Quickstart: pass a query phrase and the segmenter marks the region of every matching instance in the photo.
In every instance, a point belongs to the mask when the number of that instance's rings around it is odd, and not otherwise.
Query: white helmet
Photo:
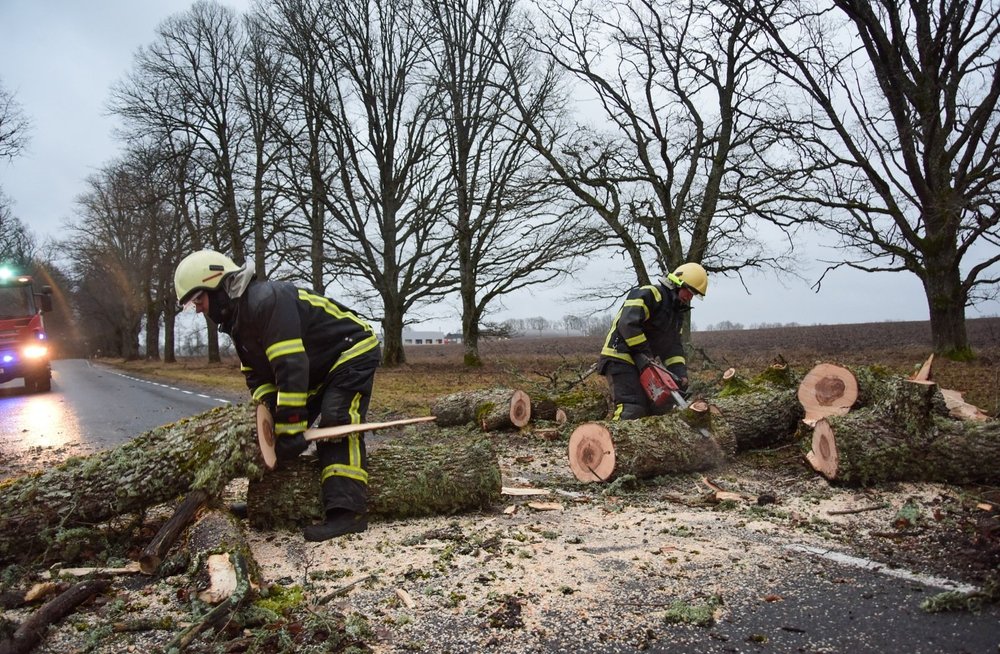
[[[200,250],[187,255],[177,266],[174,276],[175,291],[178,299],[178,303],[182,306],[191,300],[192,296],[197,292],[202,290],[209,291],[217,289],[225,278],[232,274],[243,270],[244,266],[238,265],[228,257],[218,252],[211,250]]]

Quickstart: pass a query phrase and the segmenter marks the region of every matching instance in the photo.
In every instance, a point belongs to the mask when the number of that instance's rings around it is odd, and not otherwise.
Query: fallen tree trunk
[[[169,501],[198,488],[215,497],[232,479],[261,475],[263,465],[256,439],[253,411],[250,404],[218,408],[147,432],[114,449],[67,461],[40,474],[13,478],[0,483],[0,561],[43,552],[59,531],[99,524],[115,517]]]
[[[807,459],[813,467],[831,481],[861,485],[890,481],[918,481],[963,484],[1000,482],[1000,466],[995,465],[1000,458],[1000,421],[975,422],[952,419],[939,389],[934,384],[898,382],[884,402],[841,416],[830,416],[817,422]]]
[[[623,475],[631,475],[641,479],[664,475],[707,470],[717,466],[725,459],[725,453],[717,438],[710,433],[702,433],[703,427],[693,427],[681,417],[682,412],[673,412],[667,415],[647,417],[635,420],[591,422],[580,425],[571,434],[568,453],[570,467],[577,479],[586,482],[598,481],[607,482]],[[700,423],[706,416],[700,415],[695,418]]]
[[[93,579],[78,583],[42,606],[18,627],[10,638],[0,641],[0,654],[24,654],[32,650],[43,639],[48,628],[74,611],[80,605],[96,594],[106,591],[111,583],[108,579]]]
[[[717,408],[735,442],[735,451],[743,451],[767,447],[791,442],[795,439],[799,423],[803,419],[805,412],[798,399],[797,391],[793,389],[757,392],[712,399],[712,405]]]
[[[369,459],[369,511],[372,515],[399,518],[458,513],[487,507],[501,496],[501,472],[493,446],[485,436],[452,430],[423,429],[407,431],[373,447]],[[254,528],[293,528],[321,518],[323,514],[319,493],[321,472],[314,456],[304,456],[281,466],[277,470],[249,483],[247,495],[248,520]]]
[[[558,413],[560,410],[565,417],[565,423],[574,424],[590,421],[598,421],[606,419],[612,406],[606,383],[600,382],[593,384],[582,384],[569,391],[557,394],[532,394],[531,398],[532,406],[532,419],[560,422]]]
[[[441,427],[459,426],[474,422],[485,431],[491,431],[524,427],[531,419],[531,402],[529,397],[524,391],[504,388],[493,388],[458,392],[440,398],[431,406],[431,414],[437,417],[436,423]]]

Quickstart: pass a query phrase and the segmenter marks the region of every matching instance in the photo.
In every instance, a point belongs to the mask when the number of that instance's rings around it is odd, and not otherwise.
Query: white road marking
[[[976,587],[947,579],[918,573],[901,568],[892,568],[868,559],[853,556],[832,550],[801,544],[788,544],[786,548],[822,557],[841,564],[869,570],[894,577],[949,591],[968,593],[978,591]]]
[[[198,393],[176,387],[131,376],[109,369],[108,371],[116,375],[132,381],[158,386],[171,390],[217,402],[224,404],[232,404],[229,400],[221,398],[216,398],[202,393]]]

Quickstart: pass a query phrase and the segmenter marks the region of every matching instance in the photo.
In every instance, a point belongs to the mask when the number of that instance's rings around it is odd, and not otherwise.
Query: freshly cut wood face
[[[571,469],[578,480],[585,482],[602,482],[610,478],[615,468],[615,455],[614,446],[610,434],[606,428],[596,423],[585,423],[576,428],[571,435],[569,445],[569,461]]]
[[[826,419],[821,419],[816,422],[813,433],[812,448],[807,455],[807,460],[814,469],[828,479],[832,480],[836,478],[839,460],[833,431]]]
[[[517,389],[512,395],[510,406],[510,419],[512,424],[519,428],[526,426],[530,420],[531,414],[531,404],[529,395],[522,390]]]
[[[798,387],[798,398],[805,411],[804,423],[815,425],[818,420],[831,415],[845,415],[858,399],[858,385],[856,377],[846,368],[834,364],[820,363],[807,373]]]

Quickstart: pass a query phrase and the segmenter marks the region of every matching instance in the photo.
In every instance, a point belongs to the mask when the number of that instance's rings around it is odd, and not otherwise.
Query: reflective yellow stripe
[[[277,392],[277,386],[273,384],[267,383],[268,384],[263,384],[252,391],[252,398],[257,401],[259,401],[265,396],[271,393]]]
[[[665,366],[669,366],[675,364],[685,364],[685,357],[681,356],[674,356],[676,357],[671,357],[667,359],[664,363]]]
[[[348,412],[351,420],[350,424],[361,424],[361,418],[359,409],[362,396],[362,393],[356,393],[350,405]]]
[[[634,365],[634,361],[630,354],[621,353],[609,347],[603,347],[601,353],[602,355],[613,358],[619,359],[628,363]]]
[[[294,423],[275,423],[274,428],[275,434],[279,436],[299,433],[305,431],[307,427],[307,420]]]
[[[617,404],[613,413],[611,420],[616,421],[620,420],[620,416],[622,412],[624,405],[622,404]]]
[[[305,352],[304,344],[301,338],[297,338],[278,342],[273,344],[266,349],[266,356],[270,361],[283,356]]]
[[[626,343],[631,347],[638,345],[647,341],[647,337],[644,333],[640,333],[640,334],[631,338],[626,339]]]
[[[361,466],[361,460],[360,439],[358,434],[351,434],[347,436],[348,444],[349,464],[332,464],[324,468],[322,475],[322,482],[331,477],[344,477],[356,480],[364,484],[368,484],[368,473]]]
[[[245,374],[245,373],[253,371],[252,367],[244,365],[241,364],[240,371]]]
[[[356,344],[341,354],[335,364],[331,367],[331,371],[335,370],[343,364],[360,355],[375,349],[378,345],[378,341],[377,336],[373,335],[362,341]]]
[[[623,305],[623,307],[633,306],[637,306],[642,307],[644,313],[645,319],[649,320],[649,310],[644,300],[640,299],[633,299],[631,300],[627,300]]]
[[[653,294],[654,298],[657,303],[661,302],[662,298],[660,291],[656,285],[650,285],[648,286],[644,286],[640,288],[648,290]]]
[[[300,392],[280,391],[279,389],[277,397],[277,406],[282,407],[301,407],[306,406],[307,396],[307,392]]]

